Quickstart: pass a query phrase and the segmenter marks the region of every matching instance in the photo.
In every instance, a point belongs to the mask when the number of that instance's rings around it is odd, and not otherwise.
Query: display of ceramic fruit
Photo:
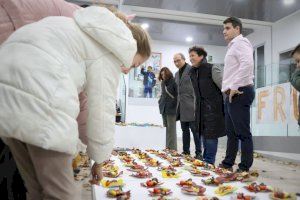
[[[142,152],[140,149],[134,148],[132,150],[133,155],[134,154],[138,154]]]
[[[134,158],[130,156],[124,156],[120,157],[120,159],[122,162],[129,163],[134,161]]]
[[[246,186],[244,186],[244,188],[251,192],[256,192],[254,193],[261,192],[271,192],[272,190],[272,189],[263,183],[259,184],[258,184],[255,182],[252,183]]]
[[[124,183],[122,179],[114,180],[106,180],[102,179],[101,182],[102,186],[105,187],[119,187],[124,185]]]
[[[131,175],[132,176],[138,178],[148,178],[152,177],[152,175],[149,171],[145,170],[143,171],[139,171]]]
[[[118,189],[109,189],[107,192],[107,196],[112,198],[116,198],[122,200],[126,200],[130,199],[130,191],[124,192],[121,187]]]
[[[146,153],[140,152],[142,153],[137,154],[137,156],[139,159],[143,159],[150,158],[148,154]]]
[[[259,175],[259,173],[255,171],[253,172],[247,172],[237,173],[237,177],[236,180],[243,182],[252,182],[256,180]]]
[[[194,166],[201,167],[205,166],[205,162],[201,161],[202,160],[195,159],[192,163]]]
[[[114,171],[118,171],[119,169],[119,167],[115,165],[109,165],[111,164],[103,166],[102,167],[102,171],[105,172]]]
[[[169,165],[170,166],[158,167],[158,169],[159,171],[166,170],[172,171],[176,172],[176,170],[173,166]]]
[[[191,163],[195,161],[195,158],[189,155],[185,155],[187,156],[184,156],[184,160],[189,163]]]
[[[133,160],[129,162],[124,162],[124,166],[127,167],[132,167],[133,165],[137,165],[137,163]]]
[[[273,190],[275,191],[270,194],[270,198],[276,200],[296,200],[297,198],[295,194],[291,193],[284,192],[280,190],[276,189],[278,190]]]
[[[227,195],[228,194],[234,192],[237,188],[230,185],[220,185],[215,191],[215,193],[221,196]]]
[[[162,159],[165,159],[169,156],[165,153],[160,153],[156,155]]]
[[[149,159],[146,159],[146,165],[152,167],[157,167],[161,165],[161,163],[155,159],[151,158],[147,158]]]
[[[193,182],[191,178],[190,179],[179,181],[181,182],[177,183],[176,184],[181,187],[186,186],[191,186],[196,185],[195,182]]]
[[[148,170],[146,169],[148,168],[141,165],[135,164],[131,166],[129,170],[128,168],[129,171],[140,172],[138,171],[143,171]]]
[[[202,181],[205,185],[213,185],[217,186],[223,183],[224,183],[224,181],[221,177],[217,177],[217,178],[212,177],[208,179],[204,180],[203,178]]]
[[[225,174],[226,173],[230,173],[232,172],[227,169],[223,168],[216,167],[218,168],[216,168],[213,170],[216,174],[221,175]]]
[[[141,183],[141,186],[149,188],[156,187],[163,184],[162,182],[159,182],[157,178],[153,178],[149,180],[148,179],[145,183]]]
[[[209,172],[200,170],[196,168],[192,168],[188,170],[192,175],[196,176],[205,177],[210,176],[210,173]]]
[[[154,197],[151,199],[156,200],[181,200],[179,198],[175,198],[164,196],[160,196],[158,197]]]
[[[119,174],[118,171],[106,171],[108,172],[103,172],[103,176],[106,177],[112,178],[116,178],[123,174],[123,172],[122,170]]]
[[[176,151],[174,150],[170,150],[170,152],[168,152],[172,155],[170,156],[177,157],[181,157],[182,155]]]
[[[247,195],[243,194],[245,193],[238,193],[234,195],[231,197],[231,200],[253,200],[257,198],[255,196]]]
[[[165,148],[163,151],[163,152],[168,153],[171,151],[169,148]]]
[[[145,151],[151,154],[155,154],[155,155],[159,154],[159,151],[158,150],[150,149]]]
[[[219,200],[219,198],[215,197],[201,196],[200,196],[195,199],[197,200]]]
[[[152,188],[154,189],[149,191],[151,197],[152,196],[166,196],[171,194],[172,192],[170,189],[166,188],[158,187],[160,188]]]
[[[177,160],[173,160],[170,164],[171,166],[176,167],[180,167],[184,165],[181,161],[176,159]]]
[[[224,182],[228,182],[235,181],[237,180],[238,174],[233,172],[229,173],[225,173],[219,176],[222,178],[224,178]]]
[[[205,163],[205,166],[204,164],[203,169],[214,171],[215,170],[215,166],[209,163]]]
[[[122,156],[128,156],[130,155],[126,152],[121,151],[117,153],[119,154],[117,155]]]
[[[191,195],[201,196],[204,195],[204,194],[206,190],[207,189],[202,186],[194,185],[190,187],[182,187],[182,189],[181,189],[183,193]]]
[[[163,178],[178,178],[179,176],[179,174],[173,171],[169,170],[163,170],[162,173]]]

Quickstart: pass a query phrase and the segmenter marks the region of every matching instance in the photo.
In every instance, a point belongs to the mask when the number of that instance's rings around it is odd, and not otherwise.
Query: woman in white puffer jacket
[[[74,184],[71,162],[79,141],[76,118],[79,112],[79,105],[78,94],[85,90],[88,96],[88,115],[87,124],[88,154],[95,162],[94,169],[98,168],[104,160],[108,159],[113,149],[115,105],[118,83],[121,71],[128,72],[130,68],[138,66],[148,58],[151,52],[147,33],[137,25],[125,23],[105,8],[95,7],[88,7],[74,12],[74,19],[63,17],[49,17],[35,23],[22,27],[12,34],[0,47],[0,136],[9,146],[15,159],[28,191],[28,199],[81,199]],[[94,178],[98,180],[102,177],[100,172],[94,171]]]

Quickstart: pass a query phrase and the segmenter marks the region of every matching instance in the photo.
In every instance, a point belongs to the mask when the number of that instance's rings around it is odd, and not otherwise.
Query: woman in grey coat
[[[160,71],[158,79],[161,81],[161,85],[162,91],[161,96],[159,100],[159,104],[160,114],[162,114],[163,122],[163,123],[166,128],[166,148],[177,150],[177,145],[176,124],[176,118],[177,96],[177,86],[175,82],[175,80],[172,73],[167,67],[163,67]]]

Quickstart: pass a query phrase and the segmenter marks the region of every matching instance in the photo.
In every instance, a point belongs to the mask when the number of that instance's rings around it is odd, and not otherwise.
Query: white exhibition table
[[[234,195],[230,194],[222,197],[215,195],[214,191],[218,187],[214,186],[207,186],[202,183],[200,179],[206,179],[212,177],[210,176],[205,178],[192,176],[190,173],[183,168],[176,168],[180,173],[180,178],[162,178],[162,175],[160,171],[158,171],[156,167],[149,167],[148,170],[152,173],[152,177],[156,177],[160,181],[165,183],[160,187],[165,187],[171,189],[173,193],[167,199],[173,199],[190,200],[190,199],[194,200],[198,197],[189,195],[182,193],[180,187],[175,184],[181,180],[185,180],[191,177],[196,184],[204,186],[206,189],[205,195],[210,196],[215,196],[223,200],[229,200]],[[119,171],[124,171],[120,178],[124,179],[125,186],[123,187],[123,191],[131,191],[131,200],[143,200],[152,199],[155,198],[150,196],[147,188],[141,186],[140,183],[144,182],[150,178],[141,179],[130,176],[133,172],[127,170],[117,156],[112,156],[111,160],[115,160],[115,165],[119,166]],[[270,199],[269,196],[270,193],[251,193],[242,187],[246,185],[246,183],[236,182],[225,183],[238,187],[238,190],[234,192],[242,192],[245,194],[250,194],[256,196],[255,200],[265,200]],[[105,196],[108,189],[101,186],[93,185],[93,199],[97,200],[112,199]],[[169,164],[167,161],[163,160],[152,154],[148,154],[152,157],[162,162],[163,166],[168,166]],[[144,164],[139,160],[136,156],[136,160],[138,164]],[[209,171],[212,175],[216,177],[217,176],[214,172]],[[186,162],[185,165],[189,165]],[[104,179],[109,179],[108,177]]]
[[[115,126],[115,147],[127,148],[131,148],[150,149],[164,149],[165,147],[166,137],[165,128],[160,127],[148,126],[144,127],[136,126]]]

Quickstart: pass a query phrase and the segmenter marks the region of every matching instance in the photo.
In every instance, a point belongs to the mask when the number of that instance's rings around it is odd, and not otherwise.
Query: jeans
[[[202,138],[203,142],[204,150],[203,157],[204,161],[208,163],[213,164],[215,163],[215,161],[218,145],[218,139],[208,139]]]
[[[146,99],[148,92],[149,94],[149,98],[152,98],[152,88],[150,87],[145,87],[144,90],[144,96]]]
[[[195,122],[182,122],[181,120],[181,127],[183,134],[183,152],[189,154],[190,154],[190,128],[193,134],[195,146],[196,152],[195,150],[196,155],[201,155],[202,151],[201,150],[201,138],[198,132],[195,131]]]
[[[245,86],[238,89],[244,93],[239,95],[234,96],[231,103],[229,103],[229,98],[230,97],[226,96],[225,103],[225,123],[227,136],[228,140],[227,141],[227,145],[226,156],[222,163],[225,167],[232,167],[234,164],[238,150],[239,139],[241,142],[241,163],[238,165],[241,170],[249,170],[253,163],[253,144],[252,135],[250,129],[250,107],[254,99],[255,95],[253,86]]]

